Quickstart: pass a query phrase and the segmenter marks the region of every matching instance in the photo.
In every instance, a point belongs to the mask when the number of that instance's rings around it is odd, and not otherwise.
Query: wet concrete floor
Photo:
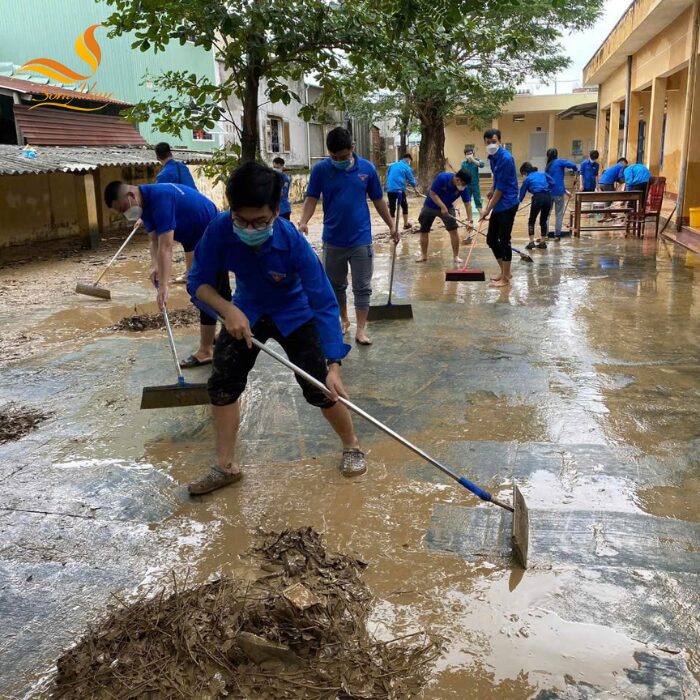
[[[448,464],[506,499],[515,479],[531,508],[531,568],[524,574],[513,567],[506,540],[509,516],[477,499],[358,418],[356,423],[370,463],[368,475],[350,482],[338,474],[339,446],[316,410],[306,405],[290,373],[267,358],[260,358],[245,396],[240,455],[247,474],[242,484],[202,498],[188,500],[184,484],[213,460],[212,432],[206,407],[139,412],[141,387],[174,381],[165,339],[160,333],[114,333],[103,329],[123,316],[155,309],[147,283],[146,248],[140,241],[108,276],[111,303],[72,294],[76,279],[91,279],[118,241],[98,251],[0,269],[0,317],[6,329],[0,403],[11,400],[55,413],[35,433],[0,447],[0,613],[4,634],[0,644],[0,696],[31,696],[61,650],[114,599],[148,587],[174,569],[199,582],[217,571],[247,575],[243,554],[257,531],[311,525],[324,532],[330,548],[355,553],[370,563],[365,577],[378,600],[372,619],[378,636],[392,637],[427,628],[448,640],[424,698],[700,698],[700,258],[650,239],[636,240],[605,234],[564,241],[534,253],[534,265],[515,260],[512,288],[498,291],[480,283],[445,283],[444,269],[452,266],[446,232],[435,228],[428,264],[414,264],[419,238],[410,234],[399,247],[395,295],[413,304],[414,320],[372,324],[372,348],[354,348],[342,370],[356,402]],[[375,304],[386,300],[390,248],[384,241],[376,247]],[[480,240],[471,265],[494,272],[493,258]],[[197,327],[176,332],[182,354],[193,348]],[[515,244],[525,245],[523,221],[518,221]],[[186,306],[184,290],[175,289],[173,305]],[[193,381],[203,381],[207,371],[192,371]]]

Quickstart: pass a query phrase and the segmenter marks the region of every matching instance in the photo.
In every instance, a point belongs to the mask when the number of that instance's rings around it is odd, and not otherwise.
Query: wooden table
[[[638,213],[642,211],[644,193],[640,191],[618,191],[600,192],[574,192],[574,207],[572,227],[573,235],[579,237],[582,231],[624,231],[627,235],[633,230],[636,236],[641,236],[643,227],[638,223],[632,222],[627,214],[631,212]],[[596,210],[594,215],[603,214],[625,214],[624,220],[619,224],[606,224],[602,225],[597,221],[592,225],[581,226],[582,204],[607,203],[614,204],[615,202],[632,203],[633,209],[626,207],[612,207]],[[586,214],[595,211],[591,209],[585,212]]]

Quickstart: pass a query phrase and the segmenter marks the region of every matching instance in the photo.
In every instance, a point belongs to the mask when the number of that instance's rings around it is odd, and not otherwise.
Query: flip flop
[[[374,342],[370,340],[361,340],[356,337],[355,339],[355,343],[362,346],[371,346]]]
[[[180,361],[180,367],[183,369],[188,369],[202,366],[206,365],[211,364],[212,360],[210,359],[201,362],[198,358],[191,354],[187,359]]]

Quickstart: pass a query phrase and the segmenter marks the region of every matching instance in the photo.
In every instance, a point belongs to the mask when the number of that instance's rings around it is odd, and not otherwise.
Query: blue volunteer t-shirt
[[[651,172],[645,165],[637,163],[637,164],[631,165],[625,168],[623,174],[626,186],[629,187],[647,183],[651,178]]]
[[[596,179],[599,173],[600,165],[597,161],[592,161],[590,158],[583,161],[580,166],[580,170],[582,178],[582,185],[584,190],[591,191],[595,189],[596,183]]]
[[[383,198],[382,187],[375,167],[371,162],[354,155],[354,164],[346,170],[340,170],[333,165],[330,158],[325,159],[313,167],[308,185],[306,195],[317,199],[322,197],[324,217],[323,241],[331,245],[342,247],[351,247],[372,244],[370,212],[367,201],[367,196],[373,201]]]
[[[514,159],[508,150],[501,146],[498,150],[495,155],[489,155],[488,157],[493,176],[493,190],[502,192],[501,198],[493,209],[494,212],[508,211],[519,204],[519,192],[518,183]]]
[[[529,174],[523,181],[520,190],[519,200],[521,203],[528,192],[532,194],[543,193],[551,193],[554,186],[554,182],[552,178],[549,174],[537,171]]]
[[[568,169],[578,173],[578,168],[576,164],[571,161],[563,159],[555,159],[546,166],[546,173],[550,175],[554,182],[554,186],[552,190],[552,196],[563,196],[566,190],[565,181],[565,170]]]
[[[170,159],[163,166],[161,170],[156,177],[156,184],[174,183],[188,186],[196,190],[197,188],[193,178],[187,166],[183,163],[174,159]]]
[[[210,224],[196,249],[193,264],[188,276],[187,289],[196,306],[208,310],[196,297],[197,288],[205,284],[216,286],[218,273],[222,268],[234,273],[236,278],[236,288],[233,302],[247,317],[252,327],[263,315],[269,315],[285,337],[310,320],[314,320],[326,359],[343,359],[351,348],[344,341],[339,319],[339,307],[334,291],[318,257],[305,237],[299,233],[292,223],[279,217],[274,221],[272,237],[257,248],[246,245],[233,233],[231,212],[227,210],[219,214]]]
[[[416,188],[416,181],[411,167],[403,160],[399,160],[389,166],[387,173],[386,186],[387,192],[405,192],[407,183]]]
[[[144,185],[138,186],[143,200],[143,211],[142,218],[146,231],[161,235],[173,230],[175,240],[181,243],[186,251],[193,250],[204,233],[205,229],[218,212],[213,202],[197,191],[187,186],[168,183],[164,184]]]
[[[280,205],[280,214],[286,214],[291,213],[292,209],[289,200],[289,193],[291,182],[291,178],[283,172],[279,171],[280,176],[282,180],[282,185]]]
[[[432,183],[430,188],[442,201],[450,209],[454,202],[460,197],[465,204],[471,202],[471,193],[468,186],[461,192],[454,186],[454,174],[449,172],[444,172],[437,175]],[[428,196],[425,203],[425,207],[430,209],[439,210],[440,207]]]
[[[609,185],[613,185],[624,180],[624,171],[626,166],[623,164],[617,164],[604,170],[599,180],[599,184]]]

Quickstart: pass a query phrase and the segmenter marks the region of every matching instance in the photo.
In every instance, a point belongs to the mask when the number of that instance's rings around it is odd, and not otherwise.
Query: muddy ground
[[[367,561],[364,579],[377,601],[370,614],[370,631],[386,640],[424,629],[449,640],[433,666],[423,698],[567,698],[695,698],[700,694],[700,492],[700,305],[700,259],[681,248],[606,233],[565,240],[533,255],[534,264],[515,262],[513,287],[496,291],[481,283],[445,283],[444,270],[451,265],[446,232],[435,230],[428,264],[414,264],[418,236],[407,236],[398,249],[395,296],[413,303],[414,321],[372,324],[373,347],[354,348],[342,370],[355,401],[436,456],[508,500],[513,479],[520,485],[531,510],[531,568],[523,574],[513,567],[507,549],[508,516],[476,499],[358,419],[358,430],[368,454],[369,474],[352,482],[339,476],[337,444],[315,409],[307,406],[288,371],[261,357],[246,390],[240,450],[246,476],[241,484],[203,498],[188,500],[184,485],[213,459],[212,433],[206,407],[139,412],[141,387],[175,380],[162,329],[131,333],[109,329],[123,318],[157,311],[147,278],[146,241],[137,241],[106,279],[113,298],[108,302],[73,294],[74,282],[92,280],[120,242],[108,241],[96,252],[72,252],[0,268],[1,362],[0,406],[10,402],[54,415],[25,437],[0,445],[0,606],[5,634],[0,642],[0,693],[18,698],[40,691],[56,659],[103,611],[113,592],[122,597],[147,588],[171,568],[201,583],[217,572],[245,579],[253,576],[243,556],[258,531],[311,526],[325,534],[329,548]],[[386,300],[390,247],[383,241],[376,246],[375,304]],[[197,325],[175,330],[182,355],[195,348]],[[491,273],[495,265],[481,242],[471,262]],[[187,308],[184,288],[173,292],[173,308]],[[518,220],[515,245],[525,244],[524,222]],[[193,381],[205,381],[207,369],[189,372]],[[318,241],[320,215],[311,236]]]

